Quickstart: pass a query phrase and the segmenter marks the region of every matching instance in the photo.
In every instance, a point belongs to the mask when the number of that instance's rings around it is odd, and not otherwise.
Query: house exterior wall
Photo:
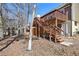
[[[61,11],[61,12],[66,14],[67,16],[68,14],[68,20],[62,25],[62,29],[66,32],[63,34],[67,35],[66,34],[71,36],[76,34],[77,31],[79,31],[79,12],[78,14],[79,10],[79,3],[71,3],[73,4],[69,3],[71,4],[63,4],[65,5],[58,9]],[[77,22],[77,25],[75,25],[75,22]],[[70,6],[69,7],[69,5],[70,5]]]
[[[72,35],[76,34],[77,31],[79,31],[79,12],[78,14],[79,10],[79,3],[72,3]],[[77,23],[77,25],[75,25],[75,20]]]
[[[62,5],[59,9],[59,11],[67,15],[68,18],[65,23],[63,23],[61,28],[64,30],[64,33],[61,34],[63,34],[71,36],[72,34],[72,16],[71,7],[71,3],[66,4]]]

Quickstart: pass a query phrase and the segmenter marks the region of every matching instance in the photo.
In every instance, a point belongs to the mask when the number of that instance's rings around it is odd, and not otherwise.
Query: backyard
[[[20,40],[16,41],[18,40],[15,41],[6,48],[4,50],[0,51],[0,55],[3,56],[79,56],[79,39],[78,41],[79,38],[74,38],[76,39],[72,38],[70,40],[70,38],[65,41],[71,42],[74,44],[70,46],[68,46],[62,45],[58,43],[51,42],[45,39],[40,38],[42,39],[40,39],[34,38],[32,42],[32,50],[30,51],[27,50],[28,44],[28,39],[24,39],[23,37],[19,38],[16,38]]]

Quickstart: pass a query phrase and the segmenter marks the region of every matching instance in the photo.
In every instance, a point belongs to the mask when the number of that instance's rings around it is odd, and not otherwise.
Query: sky
[[[57,8],[62,4],[60,3],[37,3],[37,7],[36,11],[37,15],[40,15],[41,16]],[[13,10],[13,12],[16,11],[15,7],[14,7],[10,4],[8,4],[9,9]]]
[[[36,14],[41,16],[57,8],[62,4],[60,3],[37,3]],[[14,12],[18,10],[15,9],[17,8],[13,6],[14,5],[8,4],[8,7],[11,11],[12,9],[12,13],[13,11],[16,15],[18,13]],[[9,16],[11,15],[12,17],[9,18],[12,18],[13,17],[11,14]],[[30,19],[31,19],[31,17],[29,17]],[[29,20],[29,22],[30,21],[32,20]]]
[[[37,6],[37,15],[40,15],[41,16],[55,9],[61,5],[61,3],[38,3]]]

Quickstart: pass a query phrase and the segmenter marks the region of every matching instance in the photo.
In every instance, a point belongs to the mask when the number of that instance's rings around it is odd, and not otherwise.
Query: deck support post
[[[36,35],[38,38],[38,34],[37,36],[38,32],[38,25],[37,23],[36,31]]]
[[[45,31],[43,27],[43,37],[45,40]]]
[[[40,26],[38,27],[39,29],[39,40],[40,38]]]
[[[57,41],[57,32],[55,28],[55,44]],[[55,21],[55,25],[57,28],[57,18]]]
[[[51,29],[50,31],[50,36],[49,34],[50,41],[51,43]]]

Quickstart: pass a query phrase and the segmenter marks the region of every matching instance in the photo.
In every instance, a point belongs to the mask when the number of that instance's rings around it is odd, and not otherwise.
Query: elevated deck
[[[36,34],[36,36],[40,37],[41,36],[46,35],[46,32],[49,37],[53,37],[55,42],[57,42],[59,34],[60,36],[62,31],[63,32],[64,32],[61,28],[63,21],[64,23],[67,19],[67,15],[64,14],[57,10],[53,10],[55,11],[49,13],[45,15],[40,18],[35,18],[34,23],[35,24],[33,24],[36,29],[34,29]],[[34,33],[34,32],[33,31],[33,33]]]

